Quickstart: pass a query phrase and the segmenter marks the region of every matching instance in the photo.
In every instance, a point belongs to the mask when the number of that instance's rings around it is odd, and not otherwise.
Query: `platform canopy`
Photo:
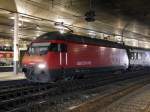
[[[124,1],[118,0],[65,0],[0,0],[0,35],[4,37],[12,37],[13,33],[13,23],[14,17],[13,13],[19,13],[19,38],[24,39],[28,39],[30,40],[35,38],[43,33],[50,31],[56,30],[60,29],[53,24],[56,22],[61,22],[73,30],[77,33],[84,34],[93,34],[97,36],[97,37],[101,35],[101,33],[108,34],[115,36],[125,36],[126,38],[135,39],[142,41],[150,41],[150,32],[149,28],[150,24],[149,19],[150,19],[149,0],[136,1],[138,0],[128,0]],[[95,21],[91,22],[87,22],[85,19],[85,14],[90,11],[95,11]]]

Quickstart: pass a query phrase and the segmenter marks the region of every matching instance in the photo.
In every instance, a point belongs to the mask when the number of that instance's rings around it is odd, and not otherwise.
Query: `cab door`
[[[59,44],[59,54],[60,52],[59,56],[60,60],[59,58],[60,61],[60,65],[62,69],[66,68],[66,67],[68,63],[67,49],[67,45],[63,43],[61,44]]]

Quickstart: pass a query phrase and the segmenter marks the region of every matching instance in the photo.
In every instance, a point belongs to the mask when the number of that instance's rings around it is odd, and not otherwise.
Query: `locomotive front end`
[[[27,79],[34,82],[48,82],[50,80],[50,76],[48,70],[48,65],[47,61],[48,51],[50,43],[32,43],[28,49],[27,53],[24,56],[22,62],[22,69]]]

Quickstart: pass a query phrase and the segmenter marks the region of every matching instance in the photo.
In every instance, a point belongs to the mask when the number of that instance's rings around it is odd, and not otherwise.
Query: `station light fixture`
[[[38,33],[35,35],[38,37],[41,35]]]
[[[39,30],[41,28],[38,26],[35,28]]]
[[[89,31],[88,34],[90,37],[95,38],[96,36],[96,32],[92,31]]]
[[[121,41],[122,37],[120,36],[115,36],[116,39],[119,43]]]
[[[8,43],[6,43],[5,46],[12,46]]]
[[[25,18],[19,18],[19,21],[28,22],[30,22],[30,20]],[[9,18],[14,20],[14,17],[11,17]]]
[[[22,23],[19,23],[18,26],[22,26]]]
[[[60,29],[59,31],[61,34],[65,33],[64,29]]]

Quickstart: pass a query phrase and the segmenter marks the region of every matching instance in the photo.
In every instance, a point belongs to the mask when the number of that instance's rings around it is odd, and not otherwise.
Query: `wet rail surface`
[[[134,78],[138,76],[141,76],[142,72],[140,75],[137,75],[137,72],[133,73],[126,73],[126,75],[109,75],[108,77],[94,78],[82,79],[70,81],[63,81],[55,83],[52,84],[52,83],[45,84],[33,83],[26,82],[26,80],[22,80],[24,83],[21,84],[22,83],[18,81],[17,83],[13,82],[10,82],[16,84],[21,83],[19,84],[21,85],[25,83],[26,84],[29,86],[23,86],[15,87],[10,89],[2,88],[0,92],[0,111],[5,112],[14,112],[23,110],[24,112],[27,108],[28,104],[31,104],[29,103],[34,102],[33,105],[38,104],[38,100],[40,103],[40,104],[44,103],[48,97],[56,96],[57,95],[64,94],[69,92],[74,91],[84,90],[100,86],[118,81],[125,80],[125,79]],[[7,84],[9,84],[9,82],[5,82],[5,84],[1,84],[4,86]],[[8,86],[10,85],[6,85]],[[42,103],[41,101],[42,99]]]

